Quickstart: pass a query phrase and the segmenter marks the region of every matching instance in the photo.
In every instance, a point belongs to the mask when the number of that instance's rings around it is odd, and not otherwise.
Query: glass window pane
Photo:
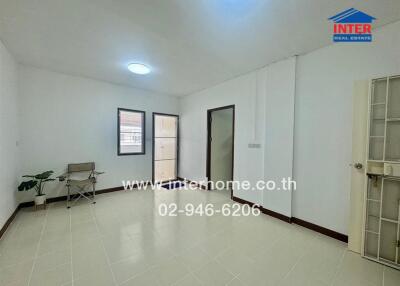
[[[161,161],[156,161],[154,162],[155,166],[155,171],[154,177],[155,181],[159,182],[162,181],[166,181],[176,179],[176,161],[174,160],[163,160]]]
[[[386,92],[387,80],[385,79],[380,79],[378,80],[374,80],[373,83],[374,86],[373,93],[372,103],[375,104],[380,103],[384,103],[386,100]]]
[[[388,121],[387,123],[386,136],[386,149],[385,160],[390,161],[400,161],[400,148],[399,150],[400,142],[400,121]]]
[[[391,78],[389,81],[389,93],[388,98],[389,96],[388,113],[388,118],[400,118],[400,77],[395,77],[397,78]]]
[[[177,137],[177,118],[173,116],[166,116],[158,115],[156,116],[155,117],[155,137]]]
[[[375,258],[377,258],[378,244],[378,235],[377,235],[373,233],[368,233],[367,231],[366,235],[365,244],[365,254],[368,256]]]
[[[136,111],[123,110],[119,110],[119,154],[125,154],[144,153],[144,145],[145,139],[143,134],[144,118],[144,112]]]
[[[388,219],[390,219],[396,221],[398,220],[399,213],[400,199],[400,181],[385,179],[384,182],[384,187],[382,206],[382,217]]]
[[[155,138],[155,160],[165,160],[174,159],[176,158],[176,154],[177,144],[176,138]]]
[[[380,250],[380,258],[395,262],[396,255],[397,237],[397,224],[391,222],[383,221],[381,223],[381,229]]]
[[[382,160],[383,158],[383,152],[384,138],[382,137],[372,137],[370,138],[369,153],[369,159],[372,160]]]

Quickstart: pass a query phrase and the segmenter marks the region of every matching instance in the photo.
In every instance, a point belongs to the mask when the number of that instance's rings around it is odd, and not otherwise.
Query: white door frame
[[[350,208],[348,246],[349,250],[359,253],[362,253],[364,238],[364,231],[363,231],[365,212],[365,208],[364,204],[365,200],[365,192],[367,181],[366,171],[367,161],[368,116],[370,84],[370,80],[361,80],[359,81],[355,81],[353,87],[353,97],[352,148],[351,177]],[[358,170],[355,166],[356,163],[362,163],[362,168]]]

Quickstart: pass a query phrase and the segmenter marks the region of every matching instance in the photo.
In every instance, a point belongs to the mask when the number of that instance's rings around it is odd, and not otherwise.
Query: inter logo
[[[333,42],[371,42],[372,40],[371,24],[376,18],[358,10],[351,8],[340,13],[332,17],[328,18],[328,20],[332,20],[334,22],[333,29]]]

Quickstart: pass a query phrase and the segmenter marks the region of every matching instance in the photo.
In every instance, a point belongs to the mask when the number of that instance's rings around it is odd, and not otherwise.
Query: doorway
[[[230,105],[207,110],[207,136],[208,140],[207,145],[207,164],[206,175],[209,181],[208,186],[208,190],[218,187],[215,182],[224,181],[225,189],[229,194],[232,199],[232,188],[226,183],[233,181],[234,159],[234,133],[235,111],[235,105]],[[211,184],[212,181],[215,184]]]
[[[165,182],[175,180],[177,179],[178,169],[178,152],[179,136],[178,132],[179,116],[177,115],[158,113],[153,113],[153,163],[152,178],[153,182]]]

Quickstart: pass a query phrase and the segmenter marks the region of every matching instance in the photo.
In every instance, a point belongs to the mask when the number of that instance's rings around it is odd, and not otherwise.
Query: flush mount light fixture
[[[133,73],[143,75],[150,73],[150,68],[147,66],[143,64],[139,63],[131,63],[128,65],[128,69]]]

